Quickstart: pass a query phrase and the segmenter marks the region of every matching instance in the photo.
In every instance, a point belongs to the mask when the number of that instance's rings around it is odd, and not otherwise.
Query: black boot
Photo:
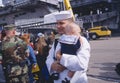
[[[62,83],[70,83],[70,79],[69,81],[66,77],[63,81],[62,79]]]

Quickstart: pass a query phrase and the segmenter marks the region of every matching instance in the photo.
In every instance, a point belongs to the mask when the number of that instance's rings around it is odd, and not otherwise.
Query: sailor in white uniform
[[[66,78],[69,71],[70,70],[75,72],[75,73],[71,80],[70,79],[70,83],[88,83],[86,72],[87,71],[90,55],[90,46],[87,40],[85,39],[87,38],[81,37],[82,43],[82,44],[76,54],[76,55],[69,56],[69,54],[67,57],[67,54],[62,54],[62,56],[60,60],[60,64],[53,58],[56,56],[57,50],[58,52],[61,48],[61,46],[59,42],[58,43],[56,47],[57,48],[54,48],[54,44],[53,43],[51,50],[50,48],[49,54],[46,61],[47,66],[50,74],[52,75],[55,71],[59,72],[59,78],[56,80],[54,80],[54,83],[62,83],[62,79],[63,80]],[[68,11],[61,11],[61,12],[55,15],[57,22],[57,27],[58,31],[60,34],[64,34],[64,29],[69,23],[73,22],[72,20],[72,16],[70,12]],[[67,40],[67,38],[64,39]],[[67,69],[68,68],[70,69]]]

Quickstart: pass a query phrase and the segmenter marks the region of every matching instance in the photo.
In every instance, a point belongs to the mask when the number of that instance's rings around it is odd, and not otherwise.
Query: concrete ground
[[[120,62],[120,37],[112,37],[108,39],[104,38],[102,38],[98,40],[92,40],[90,41],[91,49],[91,56],[89,64],[89,69],[87,73],[88,75],[89,83],[119,83],[120,81],[120,76],[116,74],[118,73],[115,72],[115,65]]]

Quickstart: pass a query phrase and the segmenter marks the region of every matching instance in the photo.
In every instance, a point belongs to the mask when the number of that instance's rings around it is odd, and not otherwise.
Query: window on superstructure
[[[18,15],[25,15],[26,13],[27,12],[23,12]]]
[[[35,13],[37,11],[35,9],[31,9],[30,11],[31,13]]]
[[[13,16],[17,17],[20,15],[17,14]]]
[[[5,21],[7,19],[4,18],[1,20]]]
[[[43,18],[45,16],[39,16],[39,18]]]

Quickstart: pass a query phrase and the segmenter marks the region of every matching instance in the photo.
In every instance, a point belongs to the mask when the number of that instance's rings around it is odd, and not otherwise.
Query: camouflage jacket
[[[27,55],[29,51],[27,47],[27,44],[21,40],[21,39],[17,37],[12,37],[14,38],[6,38],[6,40],[3,40],[2,43],[2,54],[4,63],[9,63],[13,62],[14,63],[18,63],[25,60],[27,57]]]

